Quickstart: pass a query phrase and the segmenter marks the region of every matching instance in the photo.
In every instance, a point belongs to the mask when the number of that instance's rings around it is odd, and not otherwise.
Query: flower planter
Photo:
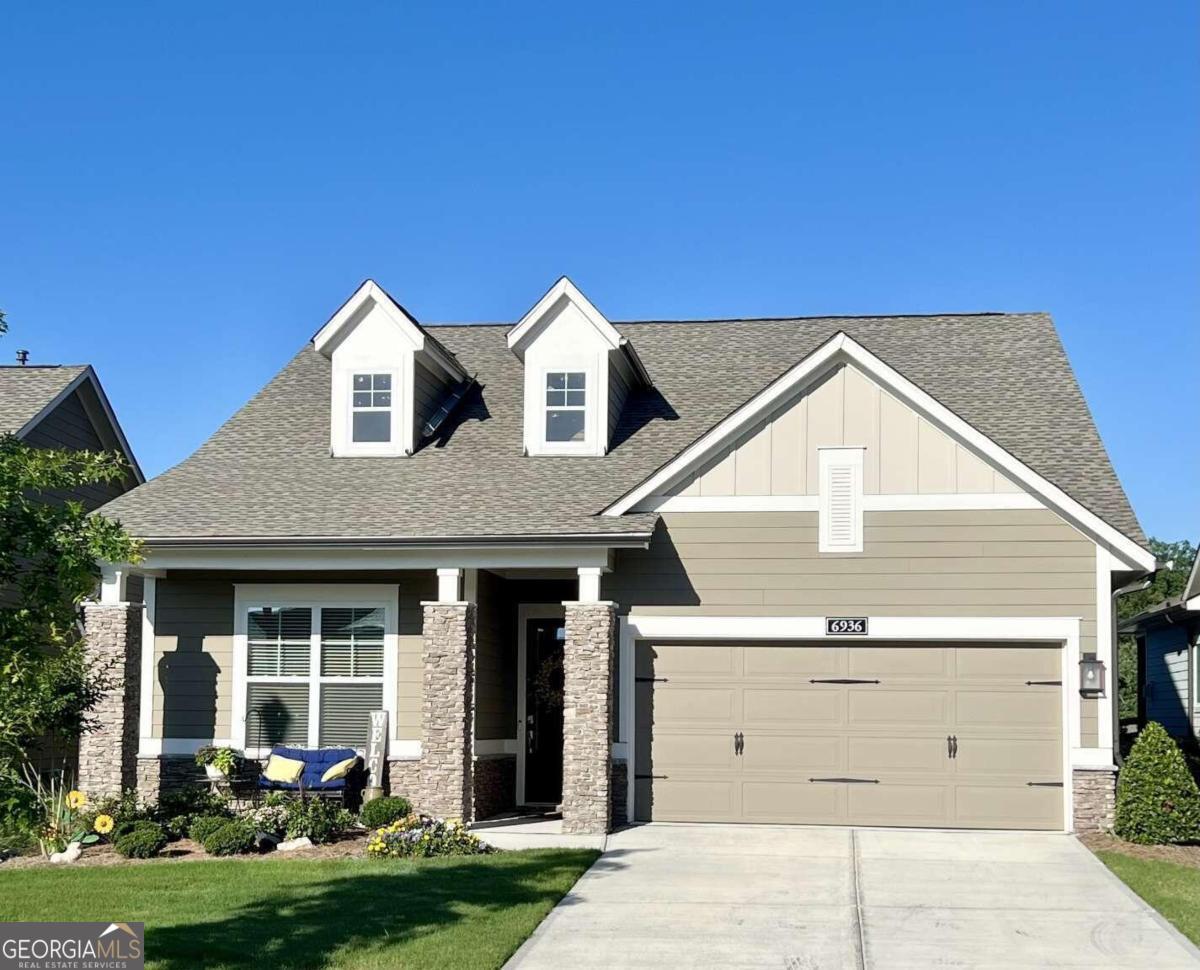
[[[204,766],[207,778],[211,781],[221,781],[226,778],[226,774],[213,764],[208,764]]]

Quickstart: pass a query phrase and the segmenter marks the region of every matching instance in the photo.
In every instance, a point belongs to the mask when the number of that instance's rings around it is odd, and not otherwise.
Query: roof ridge
[[[933,319],[990,317],[1050,317],[1049,311],[968,311],[963,312],[908,313],[904,314],[828,314],[777,316],[666,318],[611,320],[612,325],[629,326],[675,323],[685,324],[797,322],[804,321]],[[512,328],[517,323],[481,322],[427,322],[423,326],[450,329]]]

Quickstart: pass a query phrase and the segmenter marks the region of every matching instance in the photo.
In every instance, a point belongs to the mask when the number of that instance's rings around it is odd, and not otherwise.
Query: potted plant
[[[202,747],[198,750],[195,756],[196,764],[205,768],[206,775],[211,780],[220,780],[230,777],[236,768],[238,757],[234,750],[228,747],[210,745]]]

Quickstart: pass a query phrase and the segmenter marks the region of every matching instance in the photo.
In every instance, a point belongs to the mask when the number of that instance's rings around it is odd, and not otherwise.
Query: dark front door
[[[526,631],[526,647],[525,802],[556,805],[561,801],[563,770],[563,655],[564,625],[562,619],[529,619]]]

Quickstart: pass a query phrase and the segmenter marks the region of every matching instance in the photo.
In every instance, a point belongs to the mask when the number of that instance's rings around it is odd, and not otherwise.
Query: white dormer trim
[[[422,352],[454,381],[466,379],[466,373],[457,360],[426,332],[416,320],[381,287],[373,279],[366,279],[312,338],[315,349],[329,358],[351,327],[376,306],[392,321],[412,347],[414,352]]]
[[[1155,557],[945,406],[841,330],[797,364],[601,513],[608,516],[622,515],[652,496],[662,494],[794,395],[838,365],[849,362],[961,444],[970,449],[1069,522],[1132,567],[1151,571],[1155,565]]]

